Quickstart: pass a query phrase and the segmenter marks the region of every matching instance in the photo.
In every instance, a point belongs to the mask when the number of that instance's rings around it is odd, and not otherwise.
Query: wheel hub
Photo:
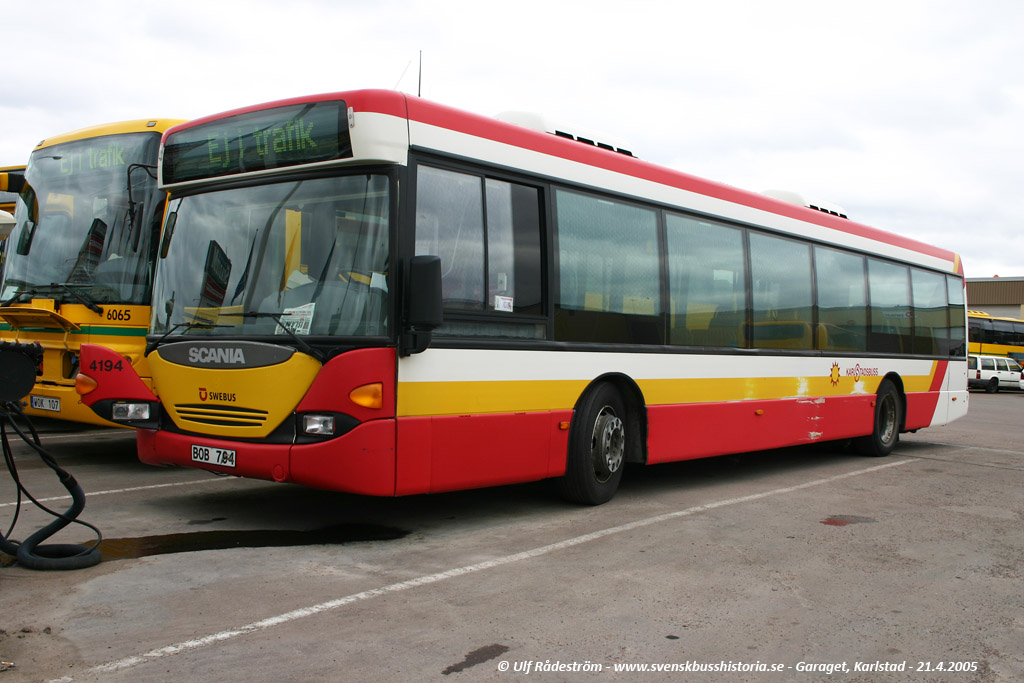
[[[610,407],[605,406],[601,411],[595,423],[591,452],[595,472],[599,481],[605,481],[621,467],[624,458],[625,444],[624,426],[621,419],[616,416]]]

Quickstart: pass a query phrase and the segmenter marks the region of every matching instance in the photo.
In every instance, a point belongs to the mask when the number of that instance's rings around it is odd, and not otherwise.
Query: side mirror
[[[28,220],[25,223],[20,235],[16,248],[16,252],[20,255],[26,255],[29,253],[34,235],[36,226],[35,222]]]
[[[413,256],[409,263],[405,294],[406,308],[406,329],[402,336],[401,352],[403,356],[422,352],[429,346],[433,330],[443,323],[442,301],[441,268],[440,257],[431,255]]]
[[[168,214],[163,232],[163,236],[160,248],[160,258],[162,259],[166,258],[169,250],[169,246],[173,235],[176,223],[177,212],[173,212]]]

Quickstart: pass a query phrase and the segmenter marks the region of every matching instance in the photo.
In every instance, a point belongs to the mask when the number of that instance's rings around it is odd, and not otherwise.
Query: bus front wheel
[[[587,394],[576,410],[571,427],[565,474],[560,481],[560,490],[563,497],[574,502],[595,505],[604,503],[612,498],[617,489],[622,476],[626,452],[626,410],[625,405],[617,389],[609,383],[601,383]]]
[[[874,416],[874,425],[872,434],[858,439],[857,446],[860,453],[867,456],[882,457],[889,455],[898,443],[902,419],[903,406],[899,391],[891,380],[886,379],[881,382],[876,396]]]

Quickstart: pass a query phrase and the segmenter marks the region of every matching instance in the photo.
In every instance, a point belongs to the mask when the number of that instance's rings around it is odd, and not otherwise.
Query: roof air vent
[[[569,132],[563,127],[554,125],[540,114],[521,111],[509,111],[498,114],[495,118],[505,122],[569,139],[588,145],[632,157],[636,156],[627,147],[609,142],[607,136],[584,134],[580,132]]]
[[[799,194],[791,191],[783,190],[764,190],[761,194],[786,202],[799,205],[842,218],[848,219],[848,215],[843,208],[833,204],[822,202],[811,202],[807,200]]]

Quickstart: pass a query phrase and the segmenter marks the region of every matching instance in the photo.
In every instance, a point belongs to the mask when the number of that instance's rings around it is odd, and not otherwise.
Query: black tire
[[[996,377],[992,377],[989,381],[985,388],[986,393],[997,393],[1000,388],[999,379]]]
[[[856,442],[857,450],[863,455],[874,457],[883,457],[889,455],[898,443],[900,431],[903,421],[903,405],[901,396],[894,383],[890,379],[885,379],[881,382],[876,396],[873,431],[871,435],[859,438]]]
[[[570,431],[566,471],[560,482],[560,492],[565,499],[574,502],[593,505],[605,503],[612,498],[620,483],[626,459],[626,427],[628,423],[625,405],[619,393],[614,386],[608,383],[601,383],[592,388],[583,399],[575,412]]]

